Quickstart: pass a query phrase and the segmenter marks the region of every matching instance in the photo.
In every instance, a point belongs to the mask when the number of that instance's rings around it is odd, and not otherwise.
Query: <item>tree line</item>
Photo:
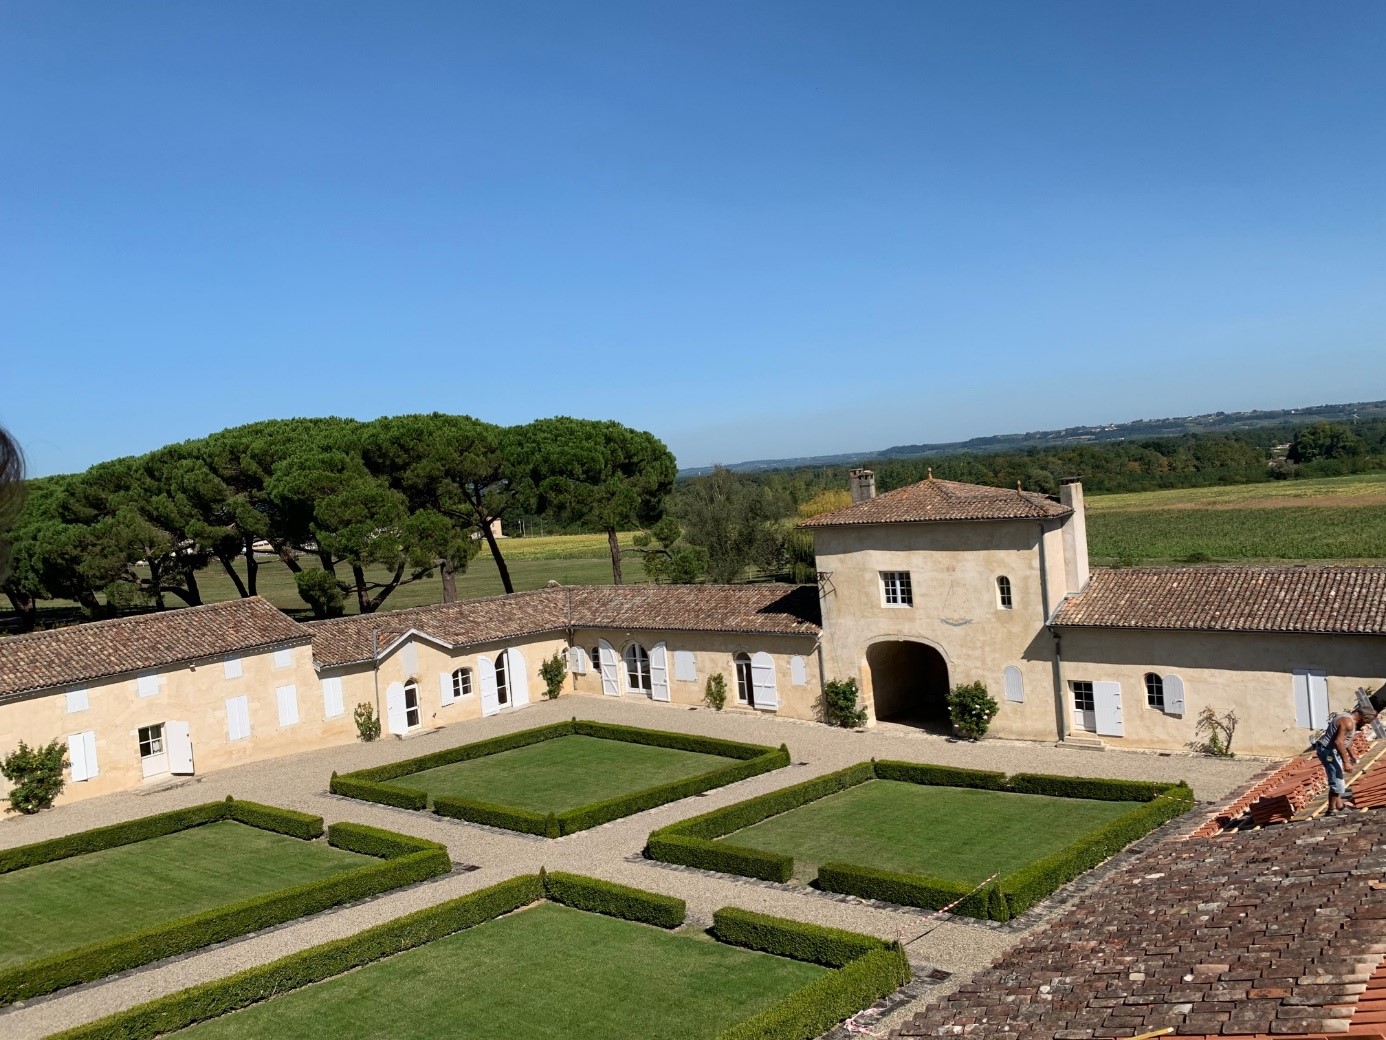
[[[243,598],[257,594],[257,547],[266,548],[294,574],[299,594],[319,618],[341,613],[349,595],[360,613],[376,612],[401,585],[441,573],[444,601],[456,600],[455,578],[484,545],[492,554],[506,592],[515,591],[493,523],[525,511],[607,532],[615,583],[622,581],[618,531],[657,525],[676,474],[675,458],[657,437],[616,423],[557,417],[505,428],[463,415],[432,414],[385,417],[367,422],[336,418],[275,420],[244,425],[137,456],[100,463],[82,473],[29,480],[9,534],[11,565],[1,587],[26,629],[34,627],[39,599],[72,599],[93,617],[132,607],[200,604],[199,572],[220,566]]]

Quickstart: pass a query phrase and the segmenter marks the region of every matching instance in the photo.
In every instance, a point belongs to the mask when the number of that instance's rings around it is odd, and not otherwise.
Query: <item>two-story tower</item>
[[[1054,694],[1058,681],[1054,641],[1045,624],[1064,596],[1080,592],[1089,579],[1082,486],[1075,481],[1064,484],[1060,501],[1036,492],[959,483],[933,478],[877,496],[870,470],[852,472],[853,505],[803,522],[813,535],[820,579],[824,679],[857,679],[873,718],[946,724],[946,694],[953,685],[981,680],[1003,706],[990,731],[999,736],[1052,740],[1061,733]]]

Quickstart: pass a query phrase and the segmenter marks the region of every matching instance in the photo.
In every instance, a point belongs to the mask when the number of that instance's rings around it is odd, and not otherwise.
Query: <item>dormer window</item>
[[[998,606],[1001,609],[1012,609],[1013,605],[1012,585],[1008,576],[1000,576],[996,579]]]
[[[880,572],[882,587],[883,605],[890,607],[909,607],[913,605],[910,571],[891,571],[889,572]]]

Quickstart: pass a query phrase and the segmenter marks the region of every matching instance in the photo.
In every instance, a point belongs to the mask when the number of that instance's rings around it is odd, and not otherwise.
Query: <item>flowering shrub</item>
[[[999,703],[988,694],[985,683],[977,682],[957,685],[949,694],[947,699],[951,723],[956,734],[965,739],[976,741],[984,736],[991,721],[999,710]]]

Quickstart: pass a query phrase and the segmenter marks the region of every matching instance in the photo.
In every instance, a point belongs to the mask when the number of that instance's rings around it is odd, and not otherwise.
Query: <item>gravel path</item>
[[[1262,761],[1232,761],[1130,752],[1092,752],[1004,740],[967,745],[888,723],[860,733],[760,715],[710,712],[635,700],[567,697],[516,712],[456,725],[408,740],[350,745],[227,770],[159,789],[111,795],[0,823],[0,849],[231,795],[320,814],[328,823],[349,819],[444,842],[454,862],[479,867],[337,910],[0,1012],[0,1033],[8,1040],[32,1040],[179,989],[250,967],[544,866],[583,873],[685,898],[691,921],[709,923],[714,909],[729,905],[890,937],[919,938],[907,947],[918,968],[943,968],[956,978],[928,992],[932,1000],[990,963],[1024,933],[951,919],[930,921],[926,912],[904,912],[741,879],[673,868],[638,859],[647,834],[656,827],[869,758],[895,758],[988,769],[1159,780],[1188,780],[1200,801],[1221,800],[1263,767]],[[557,840],[530,837],[332,796],[325,790],[331,771],[345,772],[574,716],[590,719],[689,732],[789,747],[794,766]]]

